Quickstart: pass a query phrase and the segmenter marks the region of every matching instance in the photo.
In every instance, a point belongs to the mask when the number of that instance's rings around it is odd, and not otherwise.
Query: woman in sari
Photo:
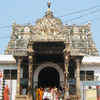
[[[6,87],[4,89],[4,100],[9,100],[9,89],[7,84]]]
[[[36,100],[39,100],[39,88],[37,88],[36,91]]]
[[[42,100],[43,96],[43,89],[41,87],[39,91],[40,99],[38,100]]]
[[[57,88],[54,88],[54,100],[58,100],[58,93]]]

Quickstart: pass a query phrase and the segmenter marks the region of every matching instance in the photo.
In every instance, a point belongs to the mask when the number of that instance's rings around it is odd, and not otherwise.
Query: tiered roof
[[[70,47],[71,55],[79,55],[79,54],[83,55],[87,55],[98,56],[99,54],[95,44],[92,38],[91,28],[90,23],[89,23],[85,25],[64,25],[59,18],[54,17],[53,13],[50,9],[50,3],[48,3],[48,9],[44,17],[36,21],[36,24],[34,25],[29,24],[25,25],[21,25],[14,23],[12,26],[12,31],[11,38],[8,44],[8,48],[6,49],[5,54],[11,54],[15,56],[27,56],[27,50],[28,44],[31,40],[34,44],[34,42],[60,42],[60,41],[65,43],[66,44],[70,44]]]

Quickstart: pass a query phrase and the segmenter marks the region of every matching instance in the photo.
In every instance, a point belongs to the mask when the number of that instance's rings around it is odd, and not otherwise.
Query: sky
[[[0,54],[3,54],[7,46],[10,39],[11,34],[12,30],[12,25],[15,21],[17,24],[21,24],[23,25],[29,23],[33,24],[34,25],[36,20],[44,16],[46,11],[47,11],[47,4],[48,0],[5,0],[0,0]],[[80,25],[88,23],[88,21],[91,22],[91,29],[93,40],[95,41],[96,45],[96,46],[100,53],[100,19],[100,0],[50,0],[48,1],[51,1],[51,9],[53,12],[55,17],[57,17],[61,19],[64,24],[75,24]],[[77,12],[79,13],[74,13]]]

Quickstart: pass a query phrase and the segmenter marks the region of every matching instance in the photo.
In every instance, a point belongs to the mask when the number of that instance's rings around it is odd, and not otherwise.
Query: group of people
[[[55,87],[56,88],[37,88],[36,91],[36,100],[62,100],[62,99],[58,97],[62,97],[59,95],[61,95],[60,91]]]
[[[37,98],[34,100],[63,100],[62,96],[63,98],[62,94],[63,94],[61,90],[55,87],[53,88],[48,87],[50,88],[37,88],[35,93],[36,93],[35,97]],[[9,89],[7,84],[4,89],[4,100],[9,100]],[[25,95],[26,94],[26,90],[24,87],[22,90],[22,94]]]

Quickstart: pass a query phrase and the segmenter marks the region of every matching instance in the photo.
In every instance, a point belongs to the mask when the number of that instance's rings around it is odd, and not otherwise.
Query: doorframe
[[[51,62],[46,62],[41,64],[35,69],[33,77],[34,85],[34,89],[37,85],[38,87],[38,80],[39,74],[41,70],[48,67],[52,67],[52,68],[56,69],[59,74],[59,79],[60,77],[59,81],[60,79],[60,84],[63,88],[64,77],[64,73],[63,70],[58,64]]]

